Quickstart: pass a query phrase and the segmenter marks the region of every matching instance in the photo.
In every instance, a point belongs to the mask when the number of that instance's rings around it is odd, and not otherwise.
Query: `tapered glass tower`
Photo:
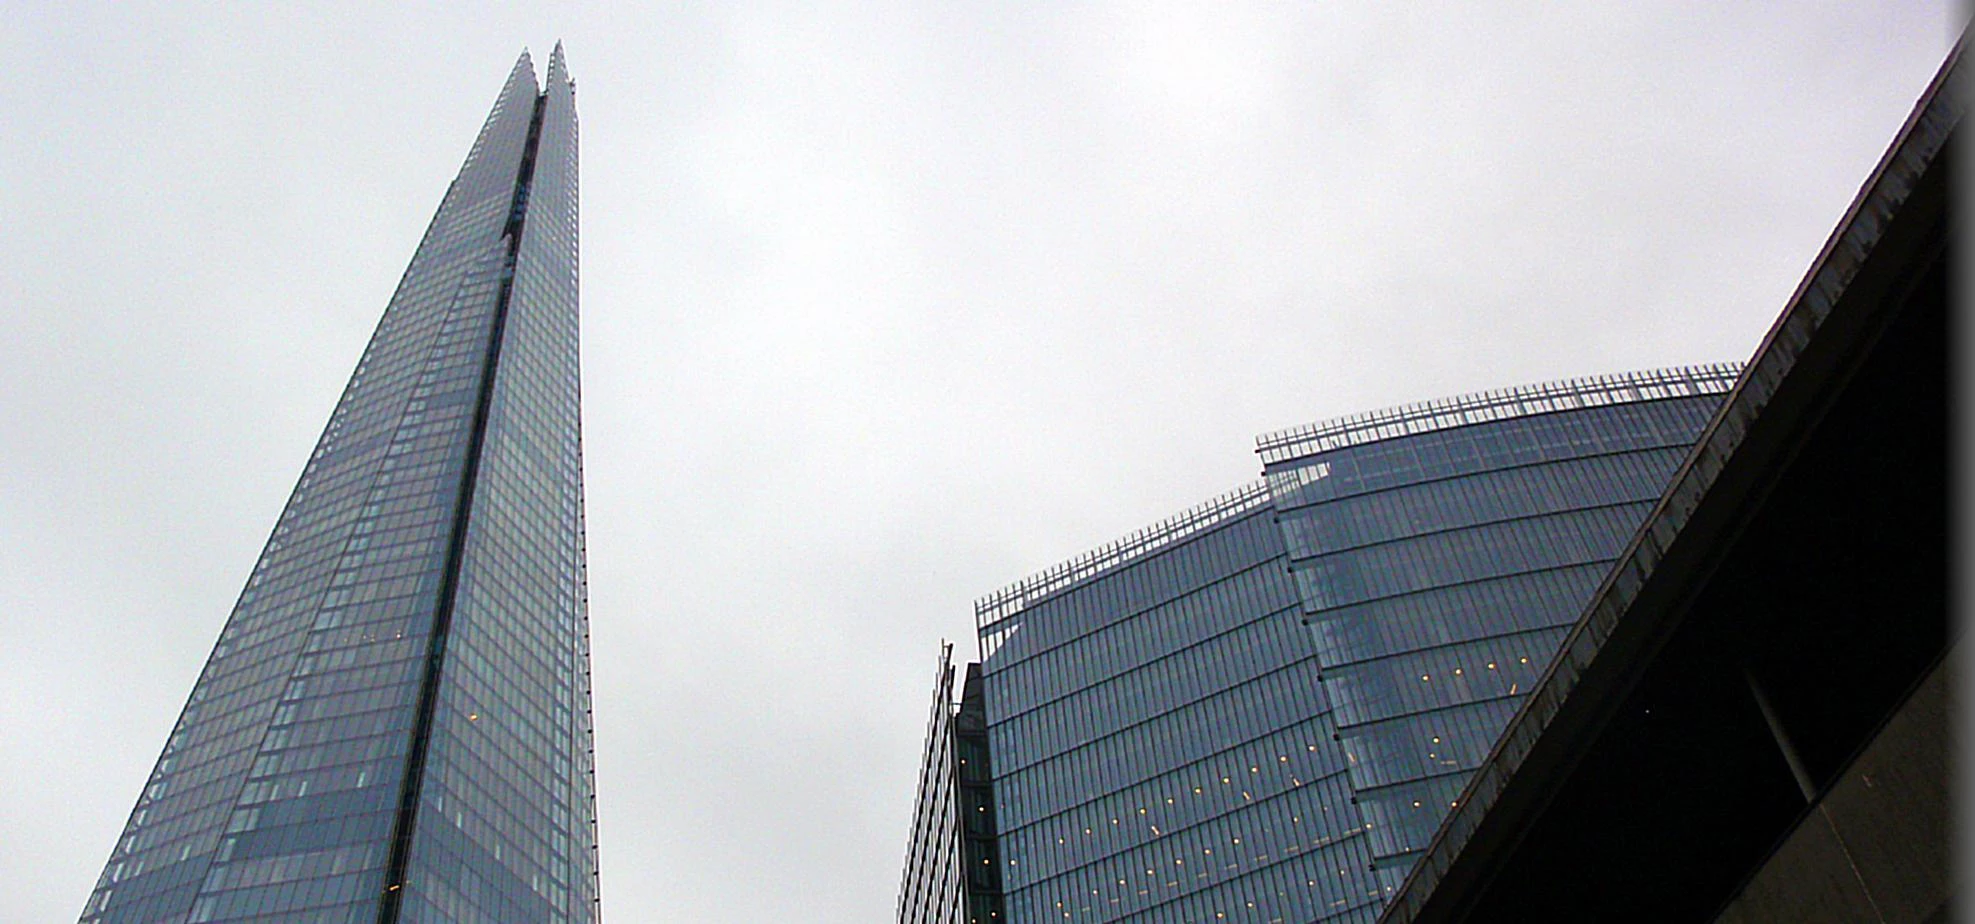
[[[540,90],[528,55],[522,55],[429,226],[248,580],[81,915],[82,922],[593,922],[597,898],[578,392],[577,126],[571,84],[558,46]]]

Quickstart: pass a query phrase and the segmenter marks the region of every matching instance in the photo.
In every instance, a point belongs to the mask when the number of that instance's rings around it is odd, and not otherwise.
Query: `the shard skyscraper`
[[[598,918],[579,418],[577,271],[577,129],[572,87],[558,46],[540,90],[528,55],[520,58],[416,251],[249,578],[80,917],[85,922],[588,922]]]

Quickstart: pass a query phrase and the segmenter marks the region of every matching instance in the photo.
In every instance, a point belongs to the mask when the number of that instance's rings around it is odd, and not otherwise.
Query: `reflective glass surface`
[[[589,821],[587,652],[583,649],[581,511],[575,394],[574,121],[548,125],[563,141],[536,172],[560,176],[553,206],[529,209],[523,177],[541,111],[531,63],[520,59],[415,254],[248,581],[83,912],[82,921],[367,922],[392,919],[401,872],[415,888],[468,879],[498,882],[511,909],[480,920],[586,921],[594,918],[594,837]],[[460,766],[486,785],[521,784],[446,802],[447,809],[541,804],[572,817],[560,830],[573,844],[558,856],[553,824],[503,822],[473,835],[480,854],[449,867],[419,859],[415,837],[443,827],[415,800],[447,796]],[[528,720],[458,745],[459,688],[484,669],[506,677],[487,712]],[[567,233],[566,254],[523,246],[518,268],[509,233],[523,223],[545,237]],[[481,640],[491,634],[508,649],[495,656]],[[549,280],[526,289],[513,280],[532,276]],[[551,100],[561,64],[551,65]]]
[[[1034,593],[1018,589],[983,601],[984,676],[1007,915],[1009,921],[1260,921],[1367,920],[1378,899],[1365,829],[1350,799],[1351,788],[1317,673],[1314,647],[1299,621],[1300,604],[1265,494],[1259,486],[1216,502],[1209,514],[1181,514],[1184,529],[1153,528],[1108,555],[1078,563],[1079,576]]]
[[[1398,435],[1271,462],[1264,471],[1347,764],[1349,785],[1362,816],[1382,886],[1396,886],[1551,658],[1564,635],[1691,447],[1731,379],[1716,367],[1702,367],[1685,383],[1679,369],[1643,375],[1670,385],[1677,397],[1617,401],[1436,429],[1401,421],[1390,428]]]
[[[559,47],[548,66],[533,170],[515,198],[525,209],[478,467],[437,693],[405,882],[401,921],[579,921],[594,917],[597,897],[578,387],[576,123],[572,91]]]
[[[963,919],[963,887],[954,742],[954,670],[951,661],[951,647],[944,648],[935,676],[934,698],[928,725],[896,914],[897,924],[959,924]]]

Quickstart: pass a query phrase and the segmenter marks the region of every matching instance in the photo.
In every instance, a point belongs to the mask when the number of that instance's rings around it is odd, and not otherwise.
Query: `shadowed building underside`
[[[1954,889],[1948,854],[1949,525],[1950,279],[1956,236],[1952,205],[1955,135],[1964,107],[1955,51],[1874,173],[1669,489],[1565,641],[1564,653],[1490,755],[1383,920],[1390,922],[1522,921],[1880,921],[1897,924],[1945,920]]]

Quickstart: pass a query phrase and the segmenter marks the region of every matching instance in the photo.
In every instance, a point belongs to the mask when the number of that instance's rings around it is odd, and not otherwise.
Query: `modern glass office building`
[[[911,833],[898,900],[897,919],[904,924],[960,924],[964,919],[964,869],[960,856],[959,815],[956,780],[957,756],[954,749],[954,670],[951,660],[951,644],[944,644],[935,677],[934,697],[929,719]]]
[[[941,650],[911,832],[898,900],[897,919],[902,924],[982,924],[1004,920],[1001,892],[1001,865],[996,861],[997,838],[979,664],[969,664],[958,703],[954,698],[954,670],[950,643]]]
[[[988,823],[998,833],[999,895],[1008,921],[1295,922],[1372,920],[1560,639],[1732,384],[1735,366],[1713,366],[1568,382],[1477,395],[1352,417],[1262,437],[1265,478],[993,594],[977,604],[982,707],[992,765]],[[951,689],[937,693],[929,746],[940,737]],[[938,834],[921,812],[913,841]],[[907,867],[936,856],[916,847]]]
[[[1430,402],[1263,435],[1258,441],[1271,496],[1348,766],[1353,799],[1362,812],[1382,887],[1396,888],[1561,642],[1597,586],[1660,495],[1735,379],[1740,366],[1726,364],[1581,379]]]
[[[578,392],[577,241],[577,128],[571,84],[558,46],[541,89],[527,54],[518,61],[407,268],[245,586],[81,915],[82,922],[574,922],[598,917]]]
[[[1348,780],[1308,640],[1265,485],[1258,481],[981,601],[977,616],[1007,910],[1012,921],[1205,920],[1308,920],[1376,906],[1362,826],[1350,805]]]

